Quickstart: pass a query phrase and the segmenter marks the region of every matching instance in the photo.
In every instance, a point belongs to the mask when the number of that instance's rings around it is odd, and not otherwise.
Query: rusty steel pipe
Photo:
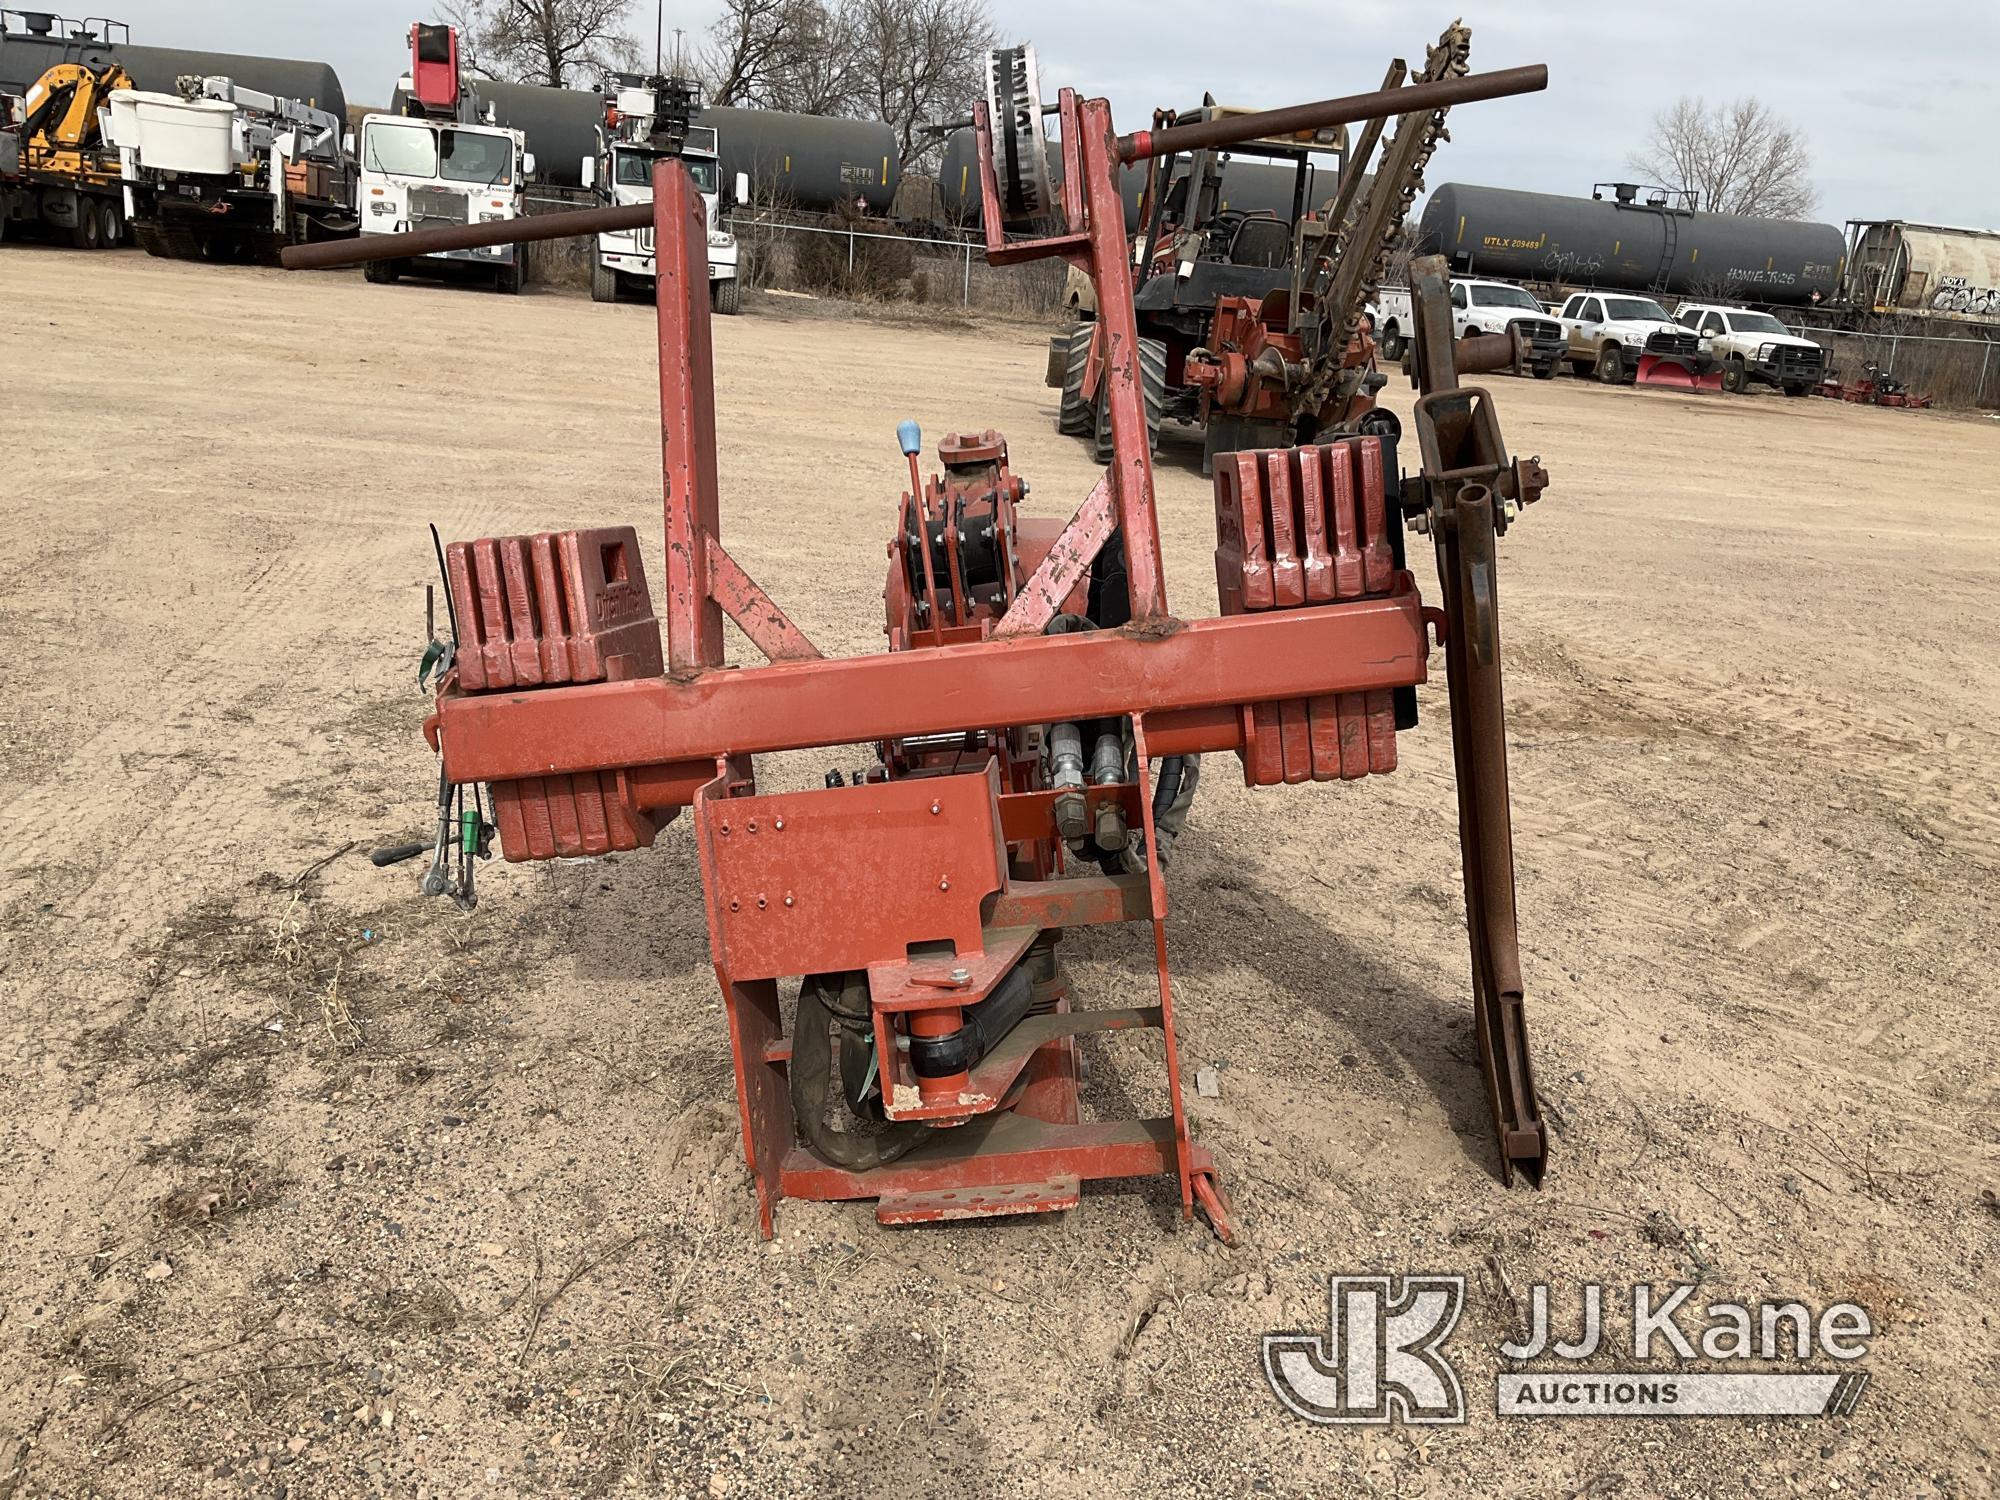
[[[1547,66],[1538,64],[1394,88],[1158,130],[1137,132],[1117,138],[1118,160],[1129,163],[1172,153],[1233,145],[1263,137],[1282,137],[1313,130],[1541,91],[1548,86]]]
[[[651,203],[638,203],[456,226],[440,226],[396,234],[368,235],[352,239],[289,246],[280,254],[285,269],[305,270],[355,265],[373,261],[419,256],[435,252],[581,236],[650,226],[654,222]]]

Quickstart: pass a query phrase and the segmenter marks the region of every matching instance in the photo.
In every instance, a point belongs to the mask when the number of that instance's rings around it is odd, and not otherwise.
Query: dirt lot
[[[1557,1140],[1546,1190],[1505,1192],[1494,1178],[1473,1052],[1441,684],[1394,778],[1252,794],[1215,760],[1172,875],[1184,1057],[1221,1068],[1221,1098],[1192,1100],[1199,1135],[1219,1153],[1248,1243],[1225,1252],[1156,1183],[1095,1191],[1069,1216],[883,1232],[866,1206],[785,1205],[776,1244],[755,1240],[688,830],[603,863],[486,869],[476,917],[416,896],[414,868],[371,869],[367,848],[424,834],[433,778],[414,681],[432,520],[449,536],[630,521],[659,556],[650,314],[635,307],[12,248],[0,256],[0,347],[5,347],[0,1018],[9,1074],[0,1133],[0,1495],[1045,1494],[1990,1495],[2000,1376],[1994,1000],[2000,425],[1824,404],[1496,381],[1512,445],[1543,456],[1555,485],[1503,548],[1524,955],[1539,1075]],[[877,648],[882,548],[899,484],[896,419],[1003,428],[1041,506],[1067,510],[1092,478],[1081,445],[1055,436],[1035,329],[860,322],[773,300],[716,327],[725,536],[829,651]],[[1862,1301],[1879,1324],[1860,1409],[1844,1420],[1526,1422],[1493,1415],[1494,1350],[1540,1280],[1571,1327],[1581,1282],[1705,1282],[1700,1297]],[[1316,1428],[1282,1413],[1258,1371],[1261,1332],[1325,1326],[1329,1272],[1464,1272],[1472,1285],[1453,1345],[1473,1411],[1465,1428]],[[1212,612],[1206,487],[1184,452],[1161,467],[1170,581],[1183,613]],[[1138,931],[1088,931],[1065,946],[1086,1004],[1140,1004],[1150,957]],[[1158,1109],[1159,1052],[1119,1039],[1094,1056],[1097,1105]],[[816,781],[815,760],[766,767],[778,782]]]

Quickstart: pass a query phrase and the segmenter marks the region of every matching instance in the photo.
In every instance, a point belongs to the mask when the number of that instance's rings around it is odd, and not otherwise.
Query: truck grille
[[[1782,380],[1818,381],[1823,373],[1825,352],[1821,347],[1778,346],[1771,351],[1771,365]]]
[[[1559,324],[1545,319],[1521,318],[1513,320],[1511,326],[1518,327],[1527,341],[1536,346],[1565,343],[1565,336]]]
[[[1645,351],[1649,354],[1694,357],[1698,350],[1698,337],[1691,331],[1676,332],[1662,329],[1650,336],[1645,345]]]
[[[434,188],[416,187],[410,191],[410,217],[413,227],[422,224],[464,224],[468,222],[468,199],[462,194]]]

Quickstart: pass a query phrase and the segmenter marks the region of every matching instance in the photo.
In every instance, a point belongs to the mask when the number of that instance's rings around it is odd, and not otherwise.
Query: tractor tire
[[[1599,350],[1594,371],[1599,382],[1608,385],[1622,385],[1628,383],[1629,377],[1622,350],[1618,345],[1607,344]]]
[[[97,205],[87,202],[79,204],[77,223],[69,231],[70,242],[75,248],[89,250],[100,248],[102,244],[102,227]]]
[[[1569,360],[1569,367],[1572,377],[1581,380],[1592,378],[1594,372],[1592,366],[1589,362],[1580,360]]]
[[[383,285],[393,283],[396,279],[395,262],[391,260],[376,260],[363,263],[364,280],[370,284]]]
[[[1740,394],[1747,390],[1749,382],[1746,364],[1740,357],[1731,357],[1725,361],[1721,376],[1722,386],[1725,391],[1734,394]]]
[[[1166,352],[1163,341],[1141,338],[1139,342],[1141,391],[1144,399],[1149,454],[1157,449],[1165,398]],[[1104,399],[1108,386],[1101,382],[1097,398],[1092,404],[1091,447],[1094,462],[1110,463],[1113,453],[1108,401]]]
[[[1166,395],[1166,348],[1163,341],[1142,338],[1139,342],[1141,385],[1144,397],[1149,454],[1157,451]]]
[[[1537,380],[1548,380],[1553,379],[1556,373],[1556,363],[1553,359],[1543,363],[1532,366],[1533,377]]]
[[[1094,426],[1093,402],[1082,393],[1082,385],[1094,327],[1092,322],[1080,322],[1069,333],[1056,425],[1060,435],[1079,436],[1091,432]]]
[[[740,297],[741,285],[738,278],[731,277],[711,284],[711,299],[713,312],[723,316],[737,316],[740,312]]]
[[[525,280],[525,248],[517,244],[513,247],[514,257],[509,264],[496,268],[495,290],[503,295],[516,296],[521,293]]]
[[[135,240],[148,256],[159,258],[169,258],[170,252],[166,242],[155,225],[147,224],[134,225],[133,231]]]
[[[595,303],[614,304],[619,300],[618,274],[593,254],[590,275],[590,296]]]
[[[1392,365],[1400,364],[1408,342],[1392,322],[1384,331],[1378,345],[1378,351],[1381,362]]]

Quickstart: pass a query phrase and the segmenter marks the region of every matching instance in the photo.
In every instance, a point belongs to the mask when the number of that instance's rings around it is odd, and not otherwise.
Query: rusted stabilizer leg
[[[1231,1217],[1228,1199],[1221,1186],[1218,1175],[1213,1167],[1199,1168],[1190,1179],[1196,1204],[1208,1220],[1212,1230],[1223,1244],[1233,1248],[1238,1242],[1236,1231]]]
[[[1547,1138],[1538,1108],[1526,1035],[1518,950],[1495,571],[1494,496],[1483,485],[1467,484],[1449,502],[1436,540],[1447,627],[1446,655],[1460,819],[1461,843],[1480,1060],[1506,1183],[1518,1172],[1538,1188],[1546,1165]]]

